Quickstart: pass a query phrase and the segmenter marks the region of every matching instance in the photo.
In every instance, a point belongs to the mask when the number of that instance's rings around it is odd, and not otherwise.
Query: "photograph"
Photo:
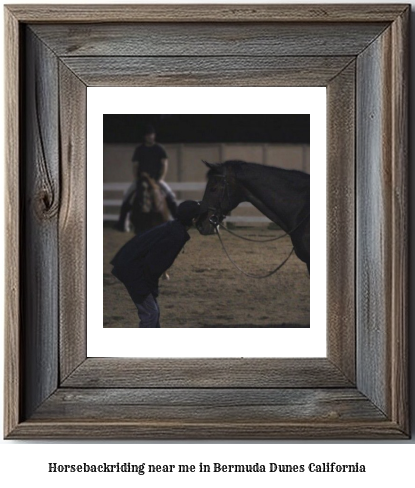
[[[310,114],[176,114],[103,114],[103,327],[109,328],[310,328]]]

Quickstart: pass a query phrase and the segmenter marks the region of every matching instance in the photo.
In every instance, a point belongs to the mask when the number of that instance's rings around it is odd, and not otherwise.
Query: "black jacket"
[[[180,252],[190,237],[184,225],[178,219],[160,225],[134,237],[124,245],[110,263],[114,266],[112,272],[126,287],[133,301],[137,303],[150,294],[158,296],[158,281],[162,274],[169,269]]]

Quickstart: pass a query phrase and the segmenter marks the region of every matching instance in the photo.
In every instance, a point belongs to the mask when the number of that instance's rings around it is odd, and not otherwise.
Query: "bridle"
[[[231,204],[229,188],[229,185],[227,177],[227,169],[225,165],[223,174],[216,174],[212,175],[213,177],[223,179],[222,193],[217,207],[208,207],[208,210],[211,210],[213,213],[209,220],[210,224],[215,227],[222,225],[221,223],[226,217],[227,213],[223,211],[222,204],[226,197],[230,208]]]

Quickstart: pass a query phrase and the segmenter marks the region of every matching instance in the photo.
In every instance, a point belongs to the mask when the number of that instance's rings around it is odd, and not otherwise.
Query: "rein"
[[[232,258],[228,252],[225,246],[218,230],[218,228],[216,225],[215,231],[218,236],[219,240],[226,255],[235,268],[239,270],[241,273],[250,278],[259,279],[263,279],[267,278],[271,276],[280,270],[287,262],[293,253],[294,251],[294,246],[291,250],[289,254],[275,269],[268,273],[264,275],[257,275],[249,273],[243,270]]]
[[[301,220],[299,224],[290,231],[276,237],[267,239],[251,239],[240,235],[230,230],[224,226],[221,222],[217,222],[211,219],[210,222],[214,227],[218,226],[230,234],[240,239],[245,240],[250,242],[263,243],[271,242],[276,241],[292,234],[296,230],[305,222],[309,215],[308,215],[303,219]]]

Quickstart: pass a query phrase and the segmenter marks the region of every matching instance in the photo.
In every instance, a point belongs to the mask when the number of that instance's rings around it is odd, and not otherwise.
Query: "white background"
[[[160,486],[170,483],[180,483],[184,486],[211,486],[213,482],[221,486],[233,481],[247,487],[255,483],[267,487],[289,482],[294,485],[315,484],[321,487],[336,486],[349,488],[351,483],[358,487],[376,483],[382,486],[390,486],[406,483],[411,487],[414,483],[414,471],[415,445],[413,440],[409,442],[351,442],[315,443],[309,442],[215,443],[114,443],[24,442],[0,441],[0,481],[11,482],[18,486],[50,486],[73,487],[75,483],[82,486],[99,482],[103,486],[122,482],[124,487],[135,486]],[[241,463],[269,462],[288,463],[329,462],[348,463],[357,461],[366,464],[368,474],[313,474],[309,473],[252,475],[230,474],[198,475],[164,475],[139,477],[135,475],[78,475],[66,476],[47,474],[47,462],[71,463],[84,462],[118,462],[142,463],[196,463],[202,462]],[[415,141],[414,101],[411,101],[411,139]],[[411,95],[414,95],[415,72],[414,50],[412,54],[412,80]],[[4,286],[1,280],[0,305],[3,306]],[[411,171],[411,187],[415,189],[415,172]],[[4,247],[3,232],[0,232],[0,244],[2,252]],[[414,162],[415,147],[411,147],[411,166]],[[0,199],[0,216],[3,216],[3,200]],[[412,333],[411,352],[415,351],[414,338]],[[412,412],[414,412],[415,399],[412,392]],[[411,243],[415,242],[415,234],[411,230]],[[367,0],[363,3],[387,3]],[[344,3],[331,0],[322,3]],[[3,131],[0,131],[1,140],[4,144]],[[415,296],[411,296],[410,303],[414,303]],[[414,17],[412,13],[412,24],[414,32]],[[104,0],[92,3],[109,3]],[[415,8],[415,1],[412,0],[412,8]],[[4,345],[0,344],[0,355]],[[414,381],[412,377],[412,390],[414,390]],[[412,358],[412,372],[415,365]],[[411,282],[414,274],[411,269]],[[296,3],[308,3],[303,0]],[[411,209],[415,208],[412,200]],[[162,3],[171,3],[166,0]]]
[[[99,87],[87,88],[87,138],[88,142],[87,205],[87,297],[87,321],[88,325],[87,356],[95,357],[326,357],[326,282],[325,278],[326,246],[325,224],[326,204],[326,89],[322,87],[167,87]],[[167,108],[172,113],[182,114],[195,113],[195,108],[199,114],[252,114],[256,113],[267,114],[310,114],[311,222],[311,268],[318,271],[311,274],[310,287],[310,329],[271,329],[235,328],[225,329],[183,328],[146,329],[132,328],[103,328],[103,291],[102,287],[103,259],[102,229],[103,195],[101,186],[96,183],[103,180],[103,114],[157,113]],[[304,276],[308,272],[304,264]]]

